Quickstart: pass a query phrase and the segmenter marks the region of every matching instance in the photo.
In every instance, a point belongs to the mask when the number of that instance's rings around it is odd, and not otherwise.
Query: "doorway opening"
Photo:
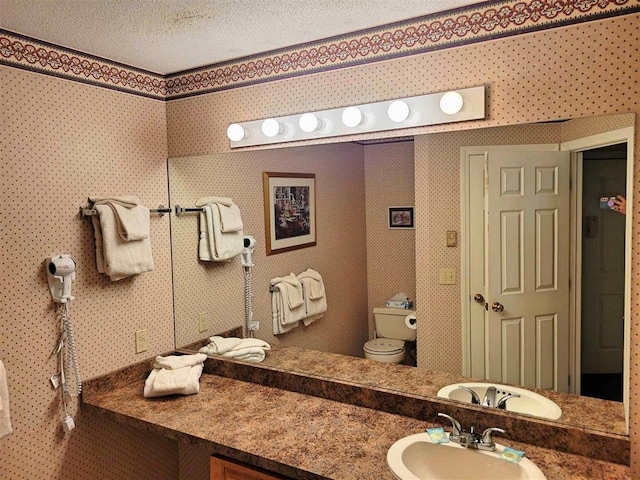
[[[582,223],[581,243],[580,348],[580,394],[601,399],[623,401],[625,268],[625,238],[626,222],[625,215],[613,209],[614,203],[610,198],[618,196],[626,198],[627,143],[618,144],[582,151],[582,193],[581,197]]]

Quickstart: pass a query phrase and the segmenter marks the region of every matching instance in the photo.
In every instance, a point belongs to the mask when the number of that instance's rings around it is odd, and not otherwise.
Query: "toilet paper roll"
[[[408,328],[413,329],[417,329],[417,320],[415,315],[407,315],[405,318],[405,324]]]

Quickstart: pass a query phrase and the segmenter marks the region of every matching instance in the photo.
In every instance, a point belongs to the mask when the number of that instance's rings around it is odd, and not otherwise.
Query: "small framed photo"
[[[388,229],[414,229],[414,206],[392,206],[388,208]]]
[[[270,255],[316,245],[316,216],[315,193],[315,174],[263,172],[266,254]]]

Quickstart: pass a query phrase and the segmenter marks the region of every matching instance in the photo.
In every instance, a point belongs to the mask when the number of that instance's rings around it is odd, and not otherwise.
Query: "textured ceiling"
[[[281,48],[477,3],[477,0],[0,0],[0,28],[159,74],[169,74]]]

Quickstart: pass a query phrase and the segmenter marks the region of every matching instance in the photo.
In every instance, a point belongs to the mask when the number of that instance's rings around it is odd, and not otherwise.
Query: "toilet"
[[[373,308],[376,336],[376,338],[365,343],[363,347],[365,358],[387,363],[399,363],[404,360],[406,353],[405,341],[415,341],[417,329],[410,328],[406,325],[405,320],[408,316],[415,316],[415,311],[402,308],[381,307]],[[415,318],[412,323],[415,324]]]

